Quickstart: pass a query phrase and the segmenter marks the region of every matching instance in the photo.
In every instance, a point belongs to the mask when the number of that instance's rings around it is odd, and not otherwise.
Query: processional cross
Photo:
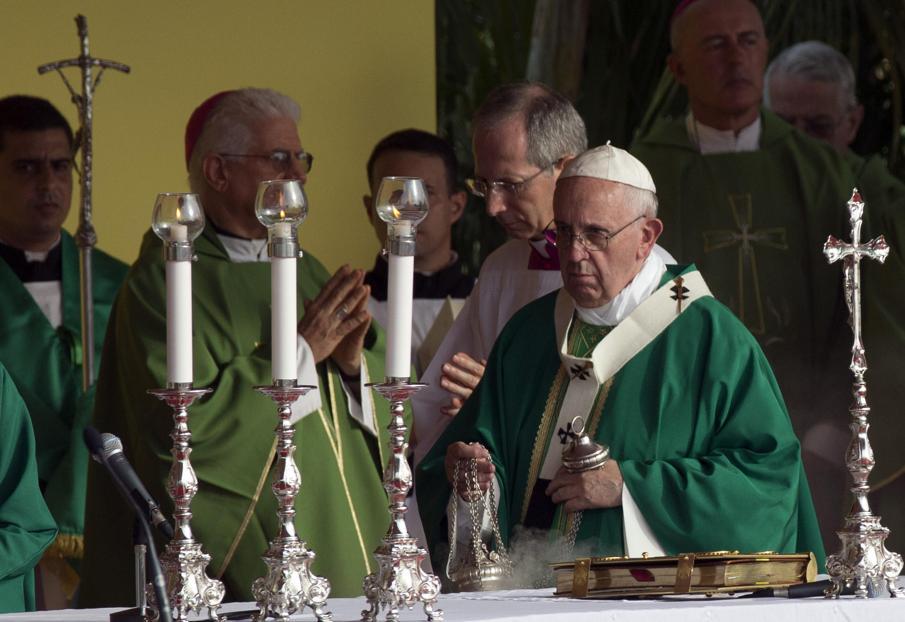
[[[842,549],[838,554],[827,556],[827,570],[833,584],[826,592],[827,597],[836,598],[845,587],[854,586],[856,597],[879,596],[884,581],[891,596],[905,596],[905,591],[896,586],[896,579],[903,567],[902,556],[885,549],[885,541],[890,531],[880,524],[880,517],[872,514],[867,497],[870,490],[867,480],[875,462],[868,436],[869,425],[867,419],[870,409],[867,402],[864,375],[867,370],[867,362],[861,334],[861,290],[860,261],[864,257],[884,263],[890,249],[882,235],[865,243],[860,241],[864,204],[859,192],[855,189],[848,203],[852,242],[848,243],[829,235],[822,251],[830,262],[842,261],[844,274],[844,295],[850,314],[849,322],[854,336],[851,359],[849,367],[854,376],[852,392],[854,400],[850,408],[852,438],[846,452],[846,463],[853,482],[850,489],[855,499],[843,528],[836,532],[842,542]]]
[[[755,250],[756,245],[764,246],[784,250],[788,248],[785,228],[778,227],[754,230],[752,219],[752,202],[750,194],[729,194],[728,198],[737,230],[703,231],[705,254],[724,248],[738,246],[737,280],[738,284],[738,316],[753,334],[762,334],[766,332],[763,306]],[[747,294],[746,282],[750,283],[753,290],[753,301]]]
[[[92,266],[91,253],[98,240],[92,219],[92,132],[94,92],[105,70],[109,68],[126,73],[130,73],[130,67],[118,62],[90,57],[87,22],[85,15],[77,15],[75,19],[82,52],[79,57],[45,64],[38,67],[38,73],[42,75],[50,71],[57,71],[70,93],[72,101],[79,111],[80,127],[77,133],[78,148],[81,153],[81,164],[75,167],[80,176],[80,202],[79,223],[75,237],[80,255],[81,332],[83,389],[87,390],[94,382],[94,328]],[[81,94],[76,92],[62,70],[69,67],[80,67],[82,82]],[[94,66],[100,68],[96,77],[92,76]]]

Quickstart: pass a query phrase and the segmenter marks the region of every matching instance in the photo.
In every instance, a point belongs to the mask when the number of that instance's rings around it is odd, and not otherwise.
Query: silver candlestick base
[[[294,503],[301,486],[301,475],[293,457],[295,447],[293,443],[294,429],[290,422],[292,402],[318,387],[298,385],[295,380],[274,380],[274,385],[254,387],[277,403],[279,422],[275,430],[278,442],[276,463],[272,490],[278,502],[279,532],[262,558],[268,567],[268,574],[255,580],[252,585],[252,592],[259,610],[253,619],[260,622],[269,617],[282,621],[288,620],[290,615],[309,606],[318,621],[332,621],[332,614],[324,609],[331,589],[328,579],[315,576],[309,568],[316,556],[297,535],[294,522]]]
[[[226,620],[216,614],[225,595],[223,582],[208,577],[206,569],[211,557],[203,552],[201,544],[195,541],[190,526],[191,513],[190,508],[191,502],[198,490],[198,480],[189,458],[192,450],[189,444],[191,437],[187,422],[187,409],[195,400],[212,391],[208,389],[191,389],[191,383],[178,383],[164,389],[155,389],[148,392],[172,407],[174,414],[174,428],[170,435],[173,440],[172,456],[173,462],[167,481],[166,488],[175,505],[174,518],[174,537],[166,546],[160,560],[165,577],[166,589],[175,622],[187,622],[190,612],[198,613],[203,607],[207,607],[209,620]],[[149,585],[147,591],[149,598],[156,603],[154,591]]]
[[[426,552],[408,532],[405,521],[407,495],[413,484],[412,472],[405,455],[408,444],[405,439],[407,430],[403,417],[405,401],[427,385],[409,382],[408,378],[387,377],[384,383],[368,385],[390,402],[391,420],[389,425],[391,457],[384,471],[383,482],[390,500],[389,509],[392,516],[388,530],[374,554],[378,564],[378,571],[366,576],[363,582],[364,594],[370,608],[362,611],[362,622],[375,622],[382,606],[386,611],[386,621],[393,622],[399,620],[399,608],[405,606],[411,609],[418,602],[422,603],[428,621],[443,621],[443,611],[435,608],[440,591],[439,579],[421,568]]]
[[[903,567],[903,557],[899,554],[888,551],[884,545],[890,531],[880,524],[880,517],[873,515],[868,500],[870,489],[868,478],[875,464],[874,454],[868,438],[870,408],[867,399],[867,389],[864,377],[868,368],[861,327],[861,284],[860,263],[863,258],[884,262],[890,250],[883,235],[864,243],[860,240],[864,205],[859,190],[855,189],[847,204],[852,239],[850,243],[829,236],[822,250],[829,262],[843,261],[844,295],[850,314],[849,323],[854,335],[849,368],[855,378],[852,387],[853,402],[850,408],[852,438],[846,452],[846,464],[852,480],[851,492],[854,498],[853,506],[844,521],[844,527],[836,533],[843,544],[839,554],[828,556],[826,566],[833,585],[824,594],[829,598],[837,598],[845,587],[855,587],[855,596],[859,598],[876,597],[881,595],[884,584],[891,597],[905,597],[905,590],[896,586],[896,579]]]

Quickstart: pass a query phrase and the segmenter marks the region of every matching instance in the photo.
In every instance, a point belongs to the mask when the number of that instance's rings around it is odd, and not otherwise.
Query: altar
[[[451,594],[441,596],[438,605],[443,609],[445,622],[535,622],[546,621],[591,622],[611,621],[628,622],[698,622],[705,620],[712,622],[800,622],[805,619],[823,622],[866,620],[873,622],[899,622],[905,618],[905,599],[880,598],[868,599],[843,598],[831,600],[821,598],[799,599],[765,598],[752,599],[726,596],[712,597],[677,597],[642,600],[579,600],[553,597],[550,589]],[[0,621],[33,622],[108,622],[110,614],[119,608],[49,611],[0,615]],[[367,607],[364,597],[330,599],[327,604],[335,622],[357,622]],[[228,615],[230,620],[250,620],[252,603],[229,603],[222,606],[221,612]],[[417,621],[426,619],[420,607],[400,612],[400,621]],[[308,609],[305,614],[292,616],[290,620],[313,621],[315,616]],[[232,617],[230,612],[249,612],[243,617]]]

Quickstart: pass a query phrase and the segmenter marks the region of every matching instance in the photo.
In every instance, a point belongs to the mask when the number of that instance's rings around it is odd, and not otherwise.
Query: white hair
[[[834,48],[820,41],[806,41],[794,45],[781,52],[770,64],[766,71],[764,83],[764,104],[770,108],[770,80],[775,75],[792,76],[804,79],[809,82],[823,82],[837,85],[844,106],[850,109],[858,104],[855,88],[855,76],[852,66],[846,57]]]
[[[206,185],[202,168],[203,158],[210,153],[244,153],[249,147],[252,137],[251,124],[263,119],[288,118],[295,123],[299,122],[301,114],[299,105],[292,98],[271,89],[243,88],[226,94],[216,105],[205,122],[202,130],[192,152],[189,163],[189,183],[193,192],[200,192]]]
[[[625,203],[632,206],[634,208],[636,216],[643,216],[647,218],[653,218],[657,217],[658,203],[657,195],[653,192],[649,190],[627,185],[625,185],[625,190],[623,196]]]

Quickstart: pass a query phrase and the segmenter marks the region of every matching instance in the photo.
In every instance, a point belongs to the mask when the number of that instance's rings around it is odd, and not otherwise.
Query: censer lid
[[[571,440],[562,453],[562,462],[565,469],[573,473],[591,470],[602,467],[609,458],[609,446],[597,444],[586,433],[583,417],[577,416],[572,419],[570,434]]]

